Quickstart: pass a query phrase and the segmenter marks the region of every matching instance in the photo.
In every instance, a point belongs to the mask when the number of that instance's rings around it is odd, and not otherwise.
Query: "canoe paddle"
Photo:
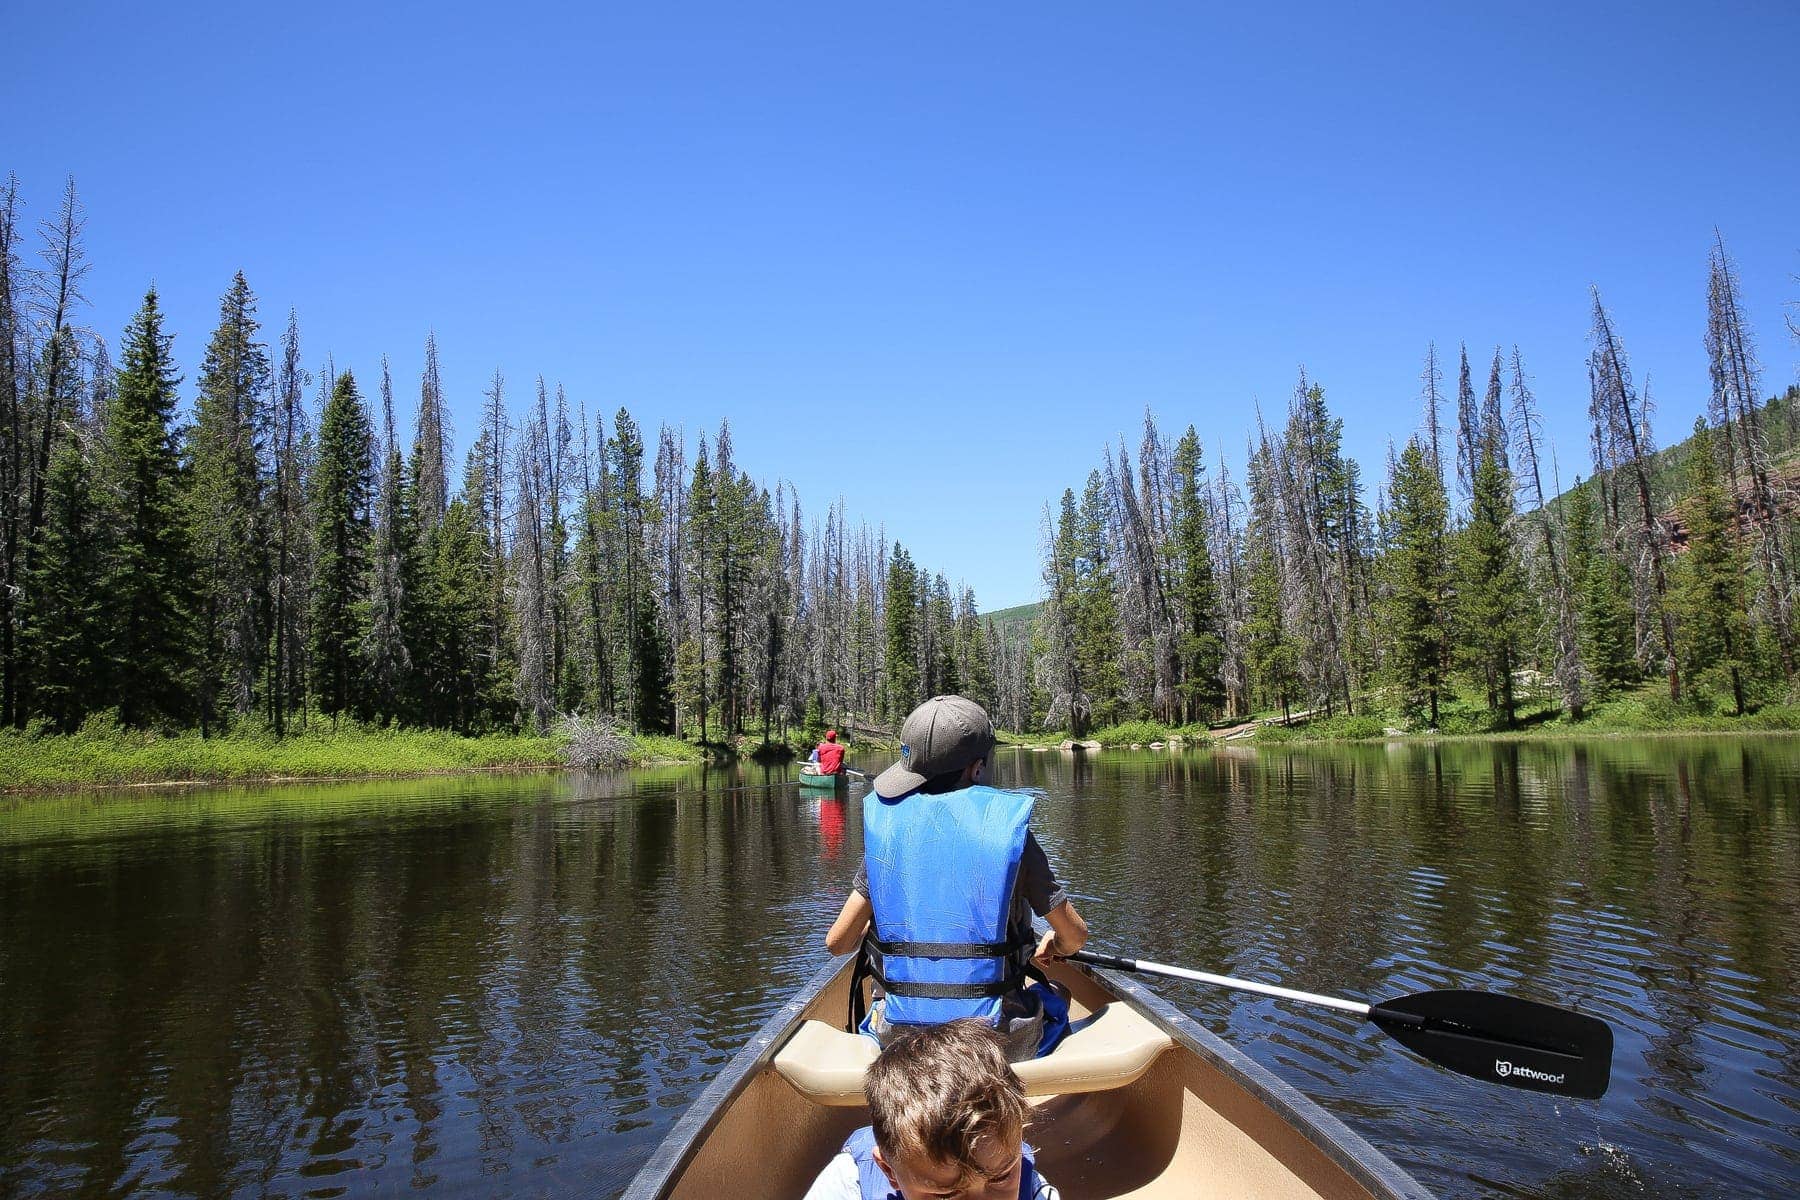
[[[1526,1090],[1584,1098],[1603,1097],[1609,1085],[1613,1043],[1611,1027],[1597,1018],[1538,1002],[1473,990],[1435,990],[1370,1004],[1155,963],[1083,951],[1067,956],[1072,960],[1114,969],[1203,983],[1337,1009],[1365,1018],[1424,1059],[1474,1078]]]

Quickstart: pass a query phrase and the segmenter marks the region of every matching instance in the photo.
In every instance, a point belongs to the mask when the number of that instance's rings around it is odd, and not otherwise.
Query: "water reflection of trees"
[[[592,1135],[666,1118],[732,1052],[745,1022],[772,1008],[808,971],[829,894],[844,887],[853,860],[830,879],[821,876],[811,809],[774,775],[750,767],[631,792],[616,779],[487,781],[488,793],[469,809],[434,807],[415,819],[388,808],[367,819],[254,826],[217,837],[193,833],[9,849],[0,878],[0,1191],[39,1190],[58,1178],[75,1191],[141,1178],[194,1194],[265,1190],[269,1180],[354,1170],[357,1188],[496,1176],[529,1191],[531,1161],[586,1157],[587,1178],[621,1172],[617,1144]]]
[[[1101,756],[1071,803],[1050,810],[1077,877],[1107,880],[1094,923],[1098,937],[1153,956],[1320,990],[1375,996],[1434,986],[1484,987],[1583,1007],[1612,1021],[1619,1034],[1618,1086],[1595,1122],[1606,1138],[1629,1147],[1747,1135],[1745,1179],[1769,1181],[1787,1172],[1769,1146],[1799,1103],[1794,966],[1800,947],[1800,842],[1794,830],[1800,766],[1788,744],[1718,740],[1297,747],[1178,756]],[[1273,1062],[1342,1109],[1408,1127],[1422,1111],[1449,1127],[1463,1119],[1437,1107],[1445,1085],[1346,1028],[1251,997],[1193,988],[1176,994],[1215,1028],[1248,1044],[1268,1042]],[[1522,1124],[1500,1136],[1519,1179],[1550,1179],[1570,1143],[1541,1141],[1502,1099],[1467,1130],[1470,1140],[1492,1139],[1512,1110]],[[1356,1063],[1357,1084],[1345,1084],[1342,1064]],[[1054,770],[1040,780],[1056,795]]]
[[[780,771],[747,766],[637,774],[406,785],[381,797],[323,789],[259,819],[243,794],[129,830],[81,808],[46,815],[0,851],[0,1193],[156,1186],[187,1193],[261,1191],[304,1170],[369,1189],[442,1183],[490,1192],[528,1190],[537,1170],[575,1171],[590,1191],[616,1188],[689,1097],[818,960],[817,940],[859,859],[859,800],[833,810],[844,845],[827,857],[819,801],[798,796]],[[1045,790],[1036,827],[1105,947],[1368,998],[1455,983],[1579,1003],[1611,1019],[1620,1032],[1619,1086],[1593,1119],[1611,1143],[1716,1137],[1792,1116],[1800,1067],[1795,963],[1800,961],[1800,760],[1783,743],[1406,744],[1187,754],[1012,755],[1004,776]],[[1424,1134],[1420,1114],[1506,1148],[1529,1173],[1562,1143],[1528,1143],[1523,1106],[1445,1115],[1443,1079],[1349,1023],[1215,990],[1171,993],[1391,1144]],[[1783,1169],[1767,1148],[1738,1152],[1748,1181]],[[1751,1098],[1717,1097],[1721,1077],[1755,1081]]]

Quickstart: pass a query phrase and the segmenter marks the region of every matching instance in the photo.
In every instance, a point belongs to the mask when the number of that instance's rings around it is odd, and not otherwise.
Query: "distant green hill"
[[[986,620],[993,623],[996,629],[1009,628],[1015,626],[1027,628],[1035,621],[1042,607],[1041,602],[1002,609],[983,615]]]
[[[1800,469],[1800,410],[1800,386],[1792,386],[1782,395],[1771,397],[1760,410],[1763,435],[1777,474],[1791,486]],[[1684,498],[1693,438],[1690,433],[1653,455],[1649,474],[1652,501],[1660,514],[1669,515]],[[1548,502],[1552,507],[1559,506],[1576,490],[1572,486]],[[1591,487],[1592,479],[1584,479],[1580,487]]]

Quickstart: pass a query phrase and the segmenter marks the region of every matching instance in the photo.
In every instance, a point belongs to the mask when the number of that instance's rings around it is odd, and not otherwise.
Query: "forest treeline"
[[[0,719],[67,732],[97,717],[137,728],[289,731],[319,718],[475,731],[546,728],[560,712],[611,717],[630,728],[721,740],[851,717],[890,720],[933,692],[961,690],[992,702],[990,657],[972,593],[928,571],[836,503],[809,525],[790,484],[760,485],[735,463],[728,422],[690,451],[682,431],[662,426],[651,445],[629,411],[595,418],[542,378],[519,390],[496,372],[486,390],[480,425],[456,475],[435,337],[427,336],[410,438],[397,430],[395,388],[386,361],[371,375],[304,364],[298,316],[290,312],[272,347],[261,329],[257,299],[241,272],[227,287],[192,391],[185,396],[154,286],[113,348],[86,322],[82,210],[72,180],[28,259],[19,184],[9,178],[0,198]]]
[[[995,639],[1000,711],[1005,724],[1074,730],[1145,718],[1174,726],[1266,711],[1385,715],[1434,728],[1452,696],[1477,696],[1493,729],[1514,726],[1523,691],[1553,694],[1566,717],[1579,720],[1596,702],[1654,675],[1666,679],[1669,710],[1745,709],[1789,694],[1795,678],[1794,504],[1778,455],[1792,445],[1800,387],[1762,403],[1757,359],[1735,269],[1720,238],[1709,251],[1706,325],[1695,337],[1709,358],[1711,389],[1707,412],[1678,456],[1656,452],[1649,385],[1635,385],[1621,332],[1594,290],[1588,372],[1589,478],[1562,495],[1521,351],[1496,348],[1482,390],[1464,347],[1451,394],[1434,345],[1425,353],[1419,429],[1389,454],[1370,512],[1360,465],[1346,455],[1322,385],[1301,373],[1282,423],[1271,429],[1259,414],[1239,486],[1221,458],[1211,472],[1192,425],[1171,446],[1148,413],[1135,465],[1123,440],[1045,519],[1044,605],[1034,625],[1003,627]]]

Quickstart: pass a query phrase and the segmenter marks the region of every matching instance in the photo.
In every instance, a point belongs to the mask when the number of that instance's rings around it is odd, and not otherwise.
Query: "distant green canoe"
[[[831,775],[821,774],[803,769],[798,776],[799,785],[804,789],[815,790],[831,790],[844,786],[848,777],[845,773]]]

